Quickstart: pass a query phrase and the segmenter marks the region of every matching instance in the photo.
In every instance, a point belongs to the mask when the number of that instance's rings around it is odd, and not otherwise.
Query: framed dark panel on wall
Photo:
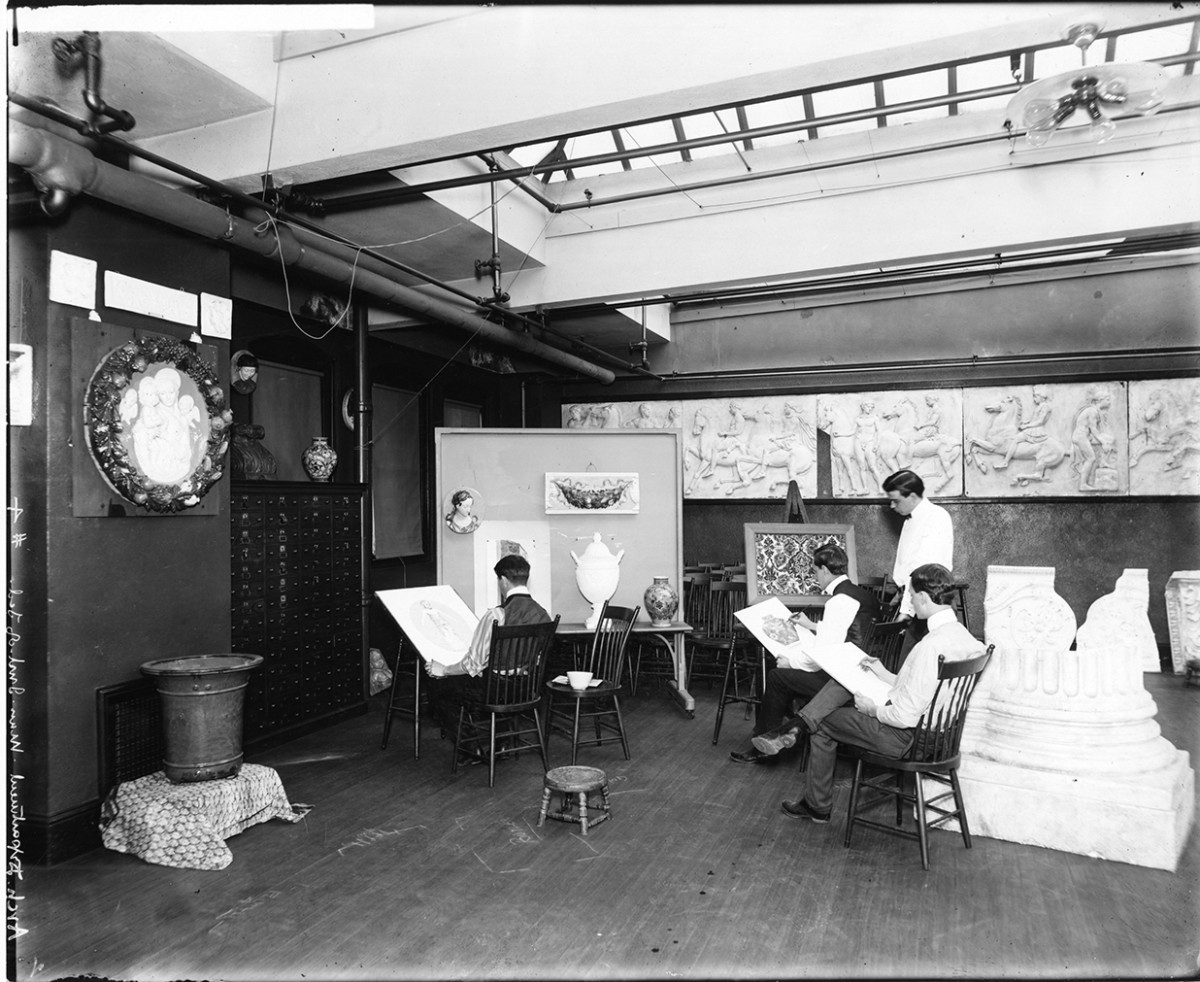
[[[814,552],[822,545],[833,542],[846,552],[848,560],[848,574],[851,580],[857,580],[854,533],[853,525],[767,524],[746,523],[744,527],[748,602],[753,604],[773,596],[790,606],[823,606],[827,599],[816,579],[812,561]]]
[[[419,400],[415,393],[392,387],[372,384],[371,395],[375,424],[373,432],[372,477],[373,528],[374,532],[373,554],[377,560],[418,555],[424,552],[420,455]]]

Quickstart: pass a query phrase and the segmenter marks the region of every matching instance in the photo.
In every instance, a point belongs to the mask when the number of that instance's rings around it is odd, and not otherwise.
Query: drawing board
[[[466,654],[479,619],[450,585],[439,585],[378,591],[376,595],[428,665],[431,674],[440,674],[444,667],[458,663]]]

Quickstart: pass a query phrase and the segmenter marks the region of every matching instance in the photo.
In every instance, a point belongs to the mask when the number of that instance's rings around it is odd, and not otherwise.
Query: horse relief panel
[[[1130,382],[1128,387],[1129,409],[1129,493],[1143,495],[1156,494],[1169,495],[1200,494],[1200,379],[1175,379]]]
[[[832,494],[839,497],[883,497],[882,483],[891,473],[908,467],[923,477],[928,495],[951,496],[963,494],[962,455],[962,389],[932,389],[924,391],[880,391],[824,395],[817,398],[817,426],[829,435]]]
[[[969,496],[1091,496],[1129,492],[1126,390],[1124,382],[1103,382],[972,388],[964,390],[964,433],[965,493]]]
[[[803,497],[811,498],[817,495],[815,396],[757,396],[741,398],[625,403],[568,404],[563,406],[563,427],[570,429],[678,428],[683,435],[684,498],[785,498],[789,481],[795,480]]]

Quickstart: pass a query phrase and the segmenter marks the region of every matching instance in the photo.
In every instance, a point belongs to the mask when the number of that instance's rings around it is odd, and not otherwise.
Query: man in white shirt
[[[923,480],[915,472],[905,469],[889,475],[881,485],[887,495],[890,509],[904,518],[891,577],[902,591],[897,619],[909,621],[909,625],[901,651],[902,660],[925,633],[924,623],[914,616],[910,578],[913,571],[920,566],[934,563],[953,570],[953,526],[949,513],[942,507],[924,498],[925,488]]]
[[[937,564],[926,564],[911,572],[911,600],[916,618],[928,621],[928,633],[915,647],[896,675],[890,672],[875,658],[864,659],[863,664],[892,687],[882,706],[863,695],[854,695],[854,705],[837,708],[812,721],[805,712],[800,714],[810,729],[810,755],[804,791],[798,799],[781,803],[786,816],[824,824],[830,820],[837,749],[839,742],[891,756],[903,755],[912,743],[914,727],[930,706],[937,690],[938,658],[943,655],[948,662],[970,658],[983,653],[985,647],[959,623],[951,605],[954,581],[949,569]],[[833,681],[825,691],[841,688]]]
[[[864,648],[872,621],[877,617],[878,607],[873,594],[850,581],[847,575],[848,561],[845,551],[834,543],[827,543],[814,551],[813,568],[818,583],[828,598],[821,619],[815,623],[802,612],[790,617],[800,630],[814,631],[817,643],[850,641]],[[787,655],[776,657],[776,667],[768,672],[764,694],[758,709],[752,740],[781,726],[794,698],[801,698],[805,703],[824,687],[830,678],[807,653],[799,653],[790,660]],[[775,760],[774,752],[765,753],[753,744],[750,750],[731,752],[730,758],[738,762],[762,762]]]

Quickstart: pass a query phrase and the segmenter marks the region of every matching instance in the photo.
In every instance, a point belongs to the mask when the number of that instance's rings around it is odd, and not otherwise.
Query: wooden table
[[[648,621],[637,621],[633,626],[631,634],[651,637],[660,641],[670,650],[675,670],[675,679],[668,681],[668,691],[690,718],[694,718],[695,700],[687,690],[687,667],[685,651],[685,639],[693,630],[691,625],[678,620],[667,626],[654,626]],[[595,631],[581,622],[560,623],[555,636],[582,638],[591,636]]]

